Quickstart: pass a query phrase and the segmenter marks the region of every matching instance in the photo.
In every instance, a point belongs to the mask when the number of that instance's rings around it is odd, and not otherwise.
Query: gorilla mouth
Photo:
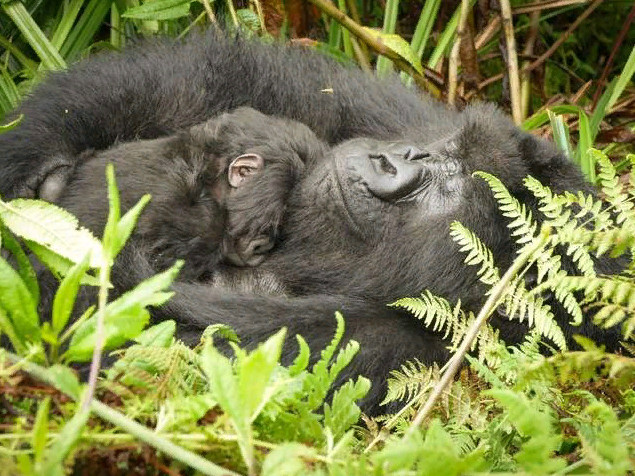
[[[429,187],[433,184],[434,178],[432,173],[427,169],[422,170],[417,179],[412,181],[410,185],[402,188],[402,192],[406,195],[395,200],[395,203],[400,203],[409,202],[415,199]],[[407,190],[410,188],[410,191]]]

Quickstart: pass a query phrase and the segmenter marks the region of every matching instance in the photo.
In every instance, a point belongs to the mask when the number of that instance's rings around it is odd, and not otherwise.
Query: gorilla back
[[[403,86],[398,79],[379,81],[354,68],[346,68],[321,55],[303,48],[267,45],[239,38],[231,39],[218,32],[210,32],[181,42],[167,40],[141,44],[118,54],[102,54],[75,65],[67,71],[51,73],[18,108],[25,118],[19,127],[0,136],[0,194],[7,199],[17,195],[38,196],[42,180],[53,171],[63,176],[78,154],[89,149],[100,150],[108,148],[115,143],[166,136],[240,106],[249,106],[262,112],[290,118],[306,124],[321,138],[332,144],[348,138],[367,135],[381,139],[392,139],[413,126],[418,129],[433,121],[440,106]]]

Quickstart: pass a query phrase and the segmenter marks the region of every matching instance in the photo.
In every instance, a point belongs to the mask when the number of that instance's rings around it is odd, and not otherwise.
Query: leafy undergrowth
[[[289,367],[279,363],[286,332],[282,329],[254,350],[243,351],[229,327],[210,325],[194,349],[175,341],[175,324],[169,320],[147,329],[149,307],[169,300],[168,288],[180,265],[140,283],[136,288],[110,302],[108,298],[110,266],[129,235],[146,199],[121,218],[113,171],[108,169],[111,210],[102,241],[77,228],[74,218],[50,205],[28,200],[0,201],[2,247],[10,253],[13,264],[0,257],[0,328],[15,352],[0,351],[0,475],[127,474],[399,475],[574,474],[627,475],[635,472],[635,346],[631,343],[635,320],[634,262],[620,276],[598,276],[589,264],[596,255],[634,256],[635,236],[634,186],[623,187],[610,161],[598,153],[599,181],[608,207],[591,197],[570,194],[556,195],[529,177],[524,183],[537,199],[542,216],[540,224],[494,177],[483,174],[510,223],[511,234],[521,246],[517,259],[504,275],[495,267],[489,251],[475,235],[455,222],[451,235],[467,254],[466,263],[478,266],[480,279],[490,287],[489,299],[477,317],[428,292],[393,304],[410,310],[423,324],[444,333],[456,356],[443,368],[409,361],[392,373],[386,398],[386,414],[372,419],[362,414],[358,405],[371,386],[363,376],[342,383],[337,378],[359,350],[356,342],[341,343],[346,318],[336,314],[337,329],[327,349],[311,349],[297,336],[298,356]],[[587,339],[577,338],[584,351],[569,351],[547,303],[540,296],[549,290],[576,322],[583,319],[583,310],[593,306],[598,325],[620,325],[624,339],[620,354],[608,354]],[[41,323],[37,311],[40,289],[23,246],[62,278],[50,322]],[[528,321],[530,329],[523,344],[506,347],[484,320],[498,306],[512,319]],[[84,385],[71,367],[92,364],[103,349],[118,360],[96,380],[94,364]],[[70,318],[80,282],[97,288],[97,303],[76,319]],[[535,289],[525,289],[522,273],[535,264],[539,277]],[[557,251],[563,249],[579,270],[579,276],[564,271]],[[539,353],[544,338],[564,351],[548,355]],[[232,359],[214,347],[220,342],[233,348]],[[453,364],[465,361],[456,379]],[[131,338],[134,345],[115,350]],[[317,362],[308,359],[321,350]]]

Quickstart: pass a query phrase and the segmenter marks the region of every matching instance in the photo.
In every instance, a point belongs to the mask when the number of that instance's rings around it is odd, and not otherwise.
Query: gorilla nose
[[[428,171],[423,162],[417,160],[426,157],[423,153],[413,148],[402,154],[372,154],[368,156],[373,173],[365,179],[369,191],[376,197],[386,201],[394,201],[408,196],[425,183],[428,175]]]

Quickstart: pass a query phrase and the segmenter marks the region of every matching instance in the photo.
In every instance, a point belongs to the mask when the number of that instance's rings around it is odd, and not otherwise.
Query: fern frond
[[[408,361],[401,365],[400,369],[391,371],[390,376],[387,380],[388,386],[388,391],[381,405],[397,401],[410,400],[416,396],[424,389],[432,389],[440,377],[438,367],[435,363],[432,367],[427,367],[417,359],[413,361]]]
[[[426,290],[418,298],[406,297],[388,305],[391,306],[401,308],[406,310],[411,313],[418,319],[423,321],[425,327],[429,328],[432,326],[433,331],[440,332],[445,326],[446,330],[444,336],[445,339],[453,326],[445,324],[452,321],[455,313],[449,302],[445,299],[434,295],[430,291]],[[457,306],[459,308],[460,302]]]
[[[477,273],[481,282],[491,286],[500,281],[500,273],[498,269],[495,265],[493,255],[491,251],[475,234],[455,220],[450,226],[450,234],[452,238],[460,247],[460,251],[468,253],[464,261],[467,265],[473,265],[482,264]]]
[[[548,225],[554,228],[558,228],[566,223],[570,220],[571,210],[564,208],[567,203],[565,197],[554,194],[549,187],[545,186],[536,179],[528,175],[524,180],[524,185],[539,201],[539,211],[545,216]]]
[[[506,226],[513,230],[510,235],[519,237],[515,240],[521,244],[532,242],[535,236],[538,225],[532,218],[532,213],[512,195],[498,178],[484,172],[475,172],[474,175],[482,178],[486,181],[493,192],[495,198],[499,204],[499,208],[504,216],[513,220]]]
[[[623,186],[620,182],[614,166],[606,156],[597,150],[592,150],[592,153],[600,165],[600,173],[598,177],[600,183],[607,200],[611,205],[617,214],[615,221],[617,225],[621,225],[626,230],[635,234],[635,215],[634,210],[633,197],[623,191]]]

